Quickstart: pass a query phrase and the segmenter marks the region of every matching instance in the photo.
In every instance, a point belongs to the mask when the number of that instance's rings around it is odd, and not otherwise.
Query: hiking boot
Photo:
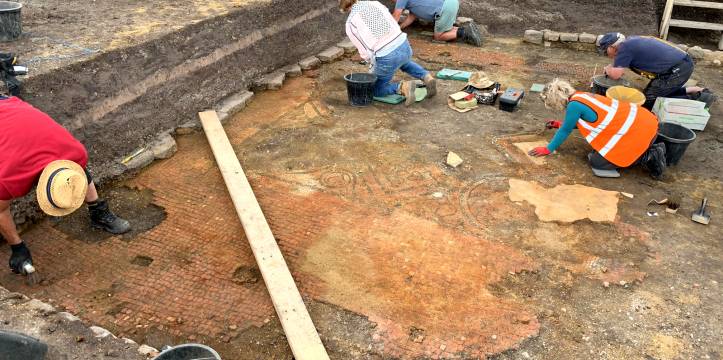
[[[399,90],[400,94],[405,97],[405,106],[409,106],[415,103],[416,99],[415,92],[416,86],[413,81],[402,81],[400,85]]]
[[[428,73],[423,79],[424,84],[427,90],[427,98],[431,98],[435,96],[437,92],[437,86],[435,77],[430,73]]]
[[[103,230],[113,234],[122,234],[131,230],[130,222],[115,215],[109,208],[106,200],[100,200],[93,204],[88,204],[89,213],[92,227]]]
[[[658,144],[653,144],[643,156],[642,161],[643,165],[650,171],[650,176],[657,180],[661,180],[662,176],[665,171],[667,167],[666,160],[666,151],[664,143],[656,143]]]
[[[479,47],[483,46],[482,45],[483,40],[478,26],[473,22],[469,22],[469,23],[462,25],[464,35],[462,40],[469,44]]]

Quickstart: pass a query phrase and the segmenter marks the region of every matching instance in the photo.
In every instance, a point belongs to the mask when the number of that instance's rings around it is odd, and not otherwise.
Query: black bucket
[[[364,73],[353,73],[345,76],[344,78],[347,85],[347,91],[350,105],[355,106],[367,106],[372,103],[374,95],[374,88],[377,78],[376,74]]]
[[[667,165],[675,165],[679,162],[686,150],[689,144],[693,142],[696,138],[695,132],[681,125],[666,122],[659,125],[658,136],[655,142],[664,144],[666,149],[666,159]]]
[[[0,1],[0,42],[5,42],[14,41],[18,39],[22,33],[22,27],[21,12],[22,4],[10,1]]]
[[[152,360],[221,360],[220,355],[213,349],[207,346],[199,344],[184,344],[186,345],[181,345],[165,350],[155,358]]]
[[[629,81],[622,79],[615,80],[610,78],[605,75],[599,75],[592,78],[592,92],[599,95],[605,96],[608,89],[614,86],[621,86],[630,87]]]

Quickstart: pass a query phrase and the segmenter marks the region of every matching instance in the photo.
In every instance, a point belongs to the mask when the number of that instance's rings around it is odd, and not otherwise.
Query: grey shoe
[[[410,106],[416,102],[416,98],[415,94],[416,84],[412,81],[403,81],[400,85],[399,91],[401,95],[405,97],[405,105]]]
[[[482,36],[478,26],[474,22],[470,22],[461,26],[464,31],[464,35],[463,40],[469,44],[479,47],[481,47],[483,43]]]
[[[95,228],[103,230],[113,234],[122,234],[131,230],[130,222],[115,215],[109,208],[106,200],[100,200],[93,204],[89,204],[88,206],[91,223],[91,225]]]

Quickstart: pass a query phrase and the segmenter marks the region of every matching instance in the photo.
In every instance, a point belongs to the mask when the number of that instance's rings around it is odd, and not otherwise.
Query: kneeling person
[[[654,178],[660,178],[666,168],[664,144],[653,144],[657,137],[658,123],[657,117],[649,111],[635,104],[622,102],[599,95],[576,91],[568,82],[556,79],[548,85],[543,93],[545,106],[554,110],[566,110],[564,121],[547,121],[547,127],[559,129],[547,147],[538,147],[529,152],[533,156],[546,156],[553,152],[565,141],[576,126],[593,150],[587,157],[594,174],[601,177],[619,177],[618,168],[625,168],[637,164],[645,166]]]
[[[598,51],[613,59],[613,64],[606,66],[604,70],[606,75],[613,79],[618,79],[622,77],[625,69],[629,68],[634,72],[651,80],[644,91],[646,100],[643,106],[650,110],[658,97],[690,99],[705,102],[708,108],[716,100],[716,96],[703,87],[684,87],[694,71],[694,63],[689,54],[673,45],[661,39],[651,37],[635,36],[628,38],[619,33],[609,33],[602,36],[597,43]]]
[[[340,0],[339,4],[341,10],[349,13],[346,25],[346,32],[351,41],[357,48],[361,57],[372,65],[373,71],[377,78],[374,88],[374,97],[383,97],[397,93],[406,97],[405,105],[409,106],[415,102],[415,94],[416,84],[412,81],[397,83],[392,82],[394,74],[399,69],[413,77],[422,80],[427,88],[427,97],[431,99],[436,93],[436,79],[426,70],[412,60],[412,50],[407,38],[384,5],[377,1]]]
[[[482,46],[482,37],[479,28],[472,22],[466,24],[461,27],[454,26],[459,10],[459,0],[395,0],[395,6],[393,13],[394,19],[399,22],[404,9],[408,9],[410,13],[400,25],[402,29],[408,27],[418,18],[427,21],[434,22],[434,39],[440,41],[450,41],[461,40],[475,46]]]
[[[95,186],[90,175],[86,169],[88,157],[85,147],[65,129],[44,113],[16,97],[0,97],[0,233],[11,247],[12,251],[9,263],[12,272],[22,273],[22,266],[27,263],[32,264],[32,258],[29,250],[18,234],[10,209],[12,200],[26,195],[37,182],[37,197],[41,210],[52,216],[65,216],[76,210],[87,202],[92,226],[116,234],[121,234],[130,230],[129,222],[114,215],[105,200],[99,199]]]

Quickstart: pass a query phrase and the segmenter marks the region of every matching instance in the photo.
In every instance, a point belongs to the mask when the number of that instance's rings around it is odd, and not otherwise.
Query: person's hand
[[[546,148],[548,147],[537,147],[533,149],[528,153],[531,156],[540,157],[549,155],[551,152]]]
[[[557,120],[549,120],[547,121],[546,122],[546,128],[549,129],[558,129],[560,128],[562,124],[561,121]]]
[[[12,271],[17,274],[23,274],[23,266],[26,262],[32,264],[32,257],[29,250],[26,246],[24,242],[20,243],[20,244],[11,246],[12,250],[12,253],[9,260],[9,266]]]

